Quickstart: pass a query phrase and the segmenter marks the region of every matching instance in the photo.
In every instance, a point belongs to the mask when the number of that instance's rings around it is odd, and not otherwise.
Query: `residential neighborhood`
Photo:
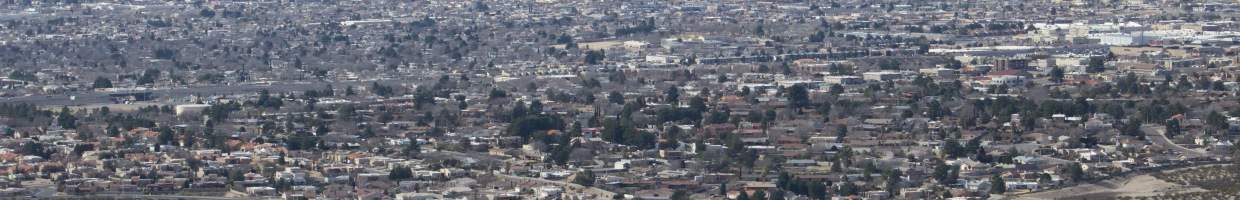
[[[1240,199],[1240,147],[1240,8],[1240,2],[1227,0],[1174,1],[1156,0],[915,1],[901,0],[697,0],[671,1],[534,0],[402,1],[254,0],[0,0],[0,199],[615,199],[819,200],[832,199]]]

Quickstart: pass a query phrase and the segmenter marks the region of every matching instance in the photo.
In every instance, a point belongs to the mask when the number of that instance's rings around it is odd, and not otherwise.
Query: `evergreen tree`
[[[572,181],[574,183],[580,185],[589,187],[593,186],[596,178],[592,171],[588,170],[584,170],[584,171],[576,175]]]
[[[1063,69],[1059,67],[1053,67],[1050,72],[1049,75],[1049,80],[1056,83],[1059,83],[1063,81],[1065,73]]]
[[[92,88],[97,88],[95,89],[102,88],[112,88],[113,84],[108,78],[104,77],[97,77],[94,81],[92,85]]]
[[[800,84],[796,84],[788,88],[788,100],[792,108],[797,109],[805,107],[809,105],[810,103],[808,90],[805,85]]]
[[[404,150],[405,155],[410,156],[418,156],[421,152],[421,147],[417,140],[415,139],[411,139],[411,141],[406,145],[405,146],[403,152]]]
[[[670,198],[672,200],[689,200],[690,198],[690,196],[686,191],[682,190],[676,190],[672,195]]]
[[[67,107],[62,107],[58,114],[57,119],[56,117],[57,124],[63,128],[68,129],[75,129],[77,126],[77,119]]]
[[[989,192],[992,194],[1002,194],[1006,192],[1007,190],[1005,182],[1003,178],[998,174],[994,174],[990,179],[991,185]]]
[[[785,196],[784,191],[780,190],[776,190],[771,193],[768,199],[771,200],[785,200]]]
[[[1072,181],[1078,182],[1081,181],[1085,181],[1088,177],[1085,173],[1080,163],[1075,162],[1071,164],[1070,164],[1067,170],[1068,170],[1067,174],[1068,174]]]
[[[680,94],[679,89],[675,86],[671,86],[666,90],[665,95],[665,100],[663,100],[667,103],[678,103],[679,101]]]
[[[158,130],[159,134],[158,137],[159,143],[157,144],[164,145],[172,144],[173,141],[175,141],[175,136],[171,128],[165,127],[159,127]]]
[[[389,178],[390,180],[399,181],[408,180],[412,178],[413,177],[411,169],[407,167],[399,166],[398,167],[394,167],[390,170],[389,174]]]
[[[607,97],[609,102],[611,103],[618,104],[624,104],[624,98],[622,94],[620,92],[616,91],[613,91],[609,93]]]
[[[900,190],[902,186],[900,185],[902,181],[902,172],[897,169],[893,169],[885,172],[885,176],[886,180],[884,189],[885,188],[889,195],[894,196],[898,196],[901,190]]]

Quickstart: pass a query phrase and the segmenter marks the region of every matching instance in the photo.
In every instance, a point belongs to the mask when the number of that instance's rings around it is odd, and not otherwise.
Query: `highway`
[[[145,90],[152,93],[153,98],[160,99],[180,98],[192,95],[224,95],[254,93],[266,89],[274,93],[287,92],[298,92],[313,89],[323,89],[329,84],[338,89],[347,86],[366,87],[373,81],[347,81],[337,82],[318,81],[314,82],[307,82],[263,84],[219,85],[195,86],[176,88],[160,88]],[[75,106],[97,104],[114,104],[108,96],[109,92],[83,91],[77,91],[63,94],[24,96],[20,97],[0,98],[0,103],[27,103],[42,106]],[[404,83],[411,83],[416,81],[390,80],[377,80],[376,82],[388,85]]]
[[[41,199],[137,199],[160,200],[229,200],[252,199],[258,199],[254,197],[240,198],[216,196],[194,196],[172,195],[155,195],[133,194],[92,194],[90,195],[60,195],[48,197],[38,197]]]

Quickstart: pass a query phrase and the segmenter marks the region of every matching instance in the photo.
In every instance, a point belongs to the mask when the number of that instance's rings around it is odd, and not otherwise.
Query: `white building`
[[[1006,85],[1011,86],[1020,85],[1024,83],[1025,79],[1023,76],[1007,75],[1003,75],[999,76],[992,76],[989,82],[986,83],[989,85]]]
[[[179,105],[175,106],[174,110],[176,115],[181,116],[189,115],[194,114],[200,114],[211,106],[207,104],[185,104],[183,105]]]
[[[1090,36],[1091,39],[1095,39],[1099,40],[1099,44],[1105,45],[1122,46],[1129,46],[1146,45],[1155,39],[1152,37],[1146,36],[1142,33],[1137,35],[1123,34],[1114,34],[1096,35]]]

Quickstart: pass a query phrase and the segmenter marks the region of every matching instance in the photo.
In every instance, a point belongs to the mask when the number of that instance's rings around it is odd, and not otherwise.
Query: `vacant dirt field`
[[[1111,198],[1124,196],[1131,197],[1148,197],[1171,193],[1200,192],[1207,191],[1197,187],[1181,185],[1160,180],[1150,175],[1145,174],[1109,180],[1091,184],[1083,184],[1077,186],[1033,193],[1018,196],[1016,199],[1028,200],[1041,199],[1088,199]]]

